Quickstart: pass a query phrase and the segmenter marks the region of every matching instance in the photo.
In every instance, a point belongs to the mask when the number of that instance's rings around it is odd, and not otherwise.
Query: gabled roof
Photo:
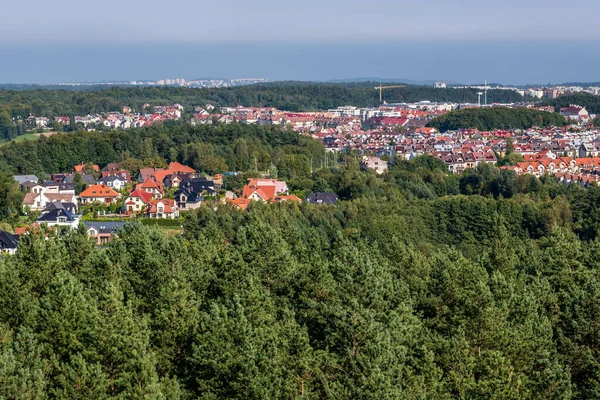
[[[154,168],[141,168],[139,172],[140,180],[143,182],[150,178],[155,175],[154,174],[158,170]]]
[[[44,194],[49,200],[54,202],[54,201],[58,202],[67,203],[71,202],[74,198],[74,194],[70,194],[52,193],[44,193]]]
[[[39,182],[39,178],[37,176],[33,175],[15,175],[13,178],[21,185],[26,182],[30,182],[37,183]]]
[[[96,180],[93,175],[87,174],[80,174],[81,177],[83,182],[89,184],[93,185],[96,184]],[[74,182],[75,174],[70,174],[68,175],[64,175],[62,183],[72,183]]]
[[[134,191],[130,193],[128,197],[135,197],[139,198],[142,202],[146,204],[147,203],[152,199],[153,195],[152,193],[146,192],[142,190],[134,190]]]
[[[75,166],[74,167],[73,169],[75,172],[82,173],[85,166],[84,162],[80,164]],[[91,166],[92,167],[94,171],[99,172],[100,170],[99,166],[95,164]]]
[[[172,173],[193,173],[197,171],[192,168],[187,166],[179,163],[177,162],[173,162],[169,164],[169,166],[168,170],[172,171]]]
[[[8,232],[1,230],[0,231],[0,249],[16,249],[18,245],[19,239],[19,237]]]
[[[119,230],[123,228],[127,223],[122,221],[117,221],[113,222],[83,222],[87,230],[93,229],[100,234],[117,234]]]
[[[152,179],[148,179],[142,184],[137,186],[136,189],[156,189],[160,191],[161,192],[163,192],[162,185],[162,184]]]
[[[338,199],[337,194],[328,192],[312,192],[306,199],[307,202],[313,204],[335,204]]]
[[[91,198],[115,198],[120,195],[114,190],[103,184],[98,184],[96,185],[92,185],[90,186],[80,194],[80,197]]]
[[[50,211],[41,215],[37,220],[38,223],[45,222],[50,223],[57,222],[59,217],[67,218],[65,222],[71,222],[76,221],[76,216],[71,213],[65,209],[54,209]]]
[[[243,210],[247,209],[247,208],[251,202],[251,200],[247,198],[239,198],[232,200],[228,200],[228,203],[235,205],[238,209]]]
[[[293,195],[280,196],[276,196],[274,199],[275,202],[292,201],[298,202],[302,202],[302,200],[298,197],[296,195],[292,194]]]
[[[171,213],[175,212],[179,209],[178,208],[174,200],[172,199],[162,199],[158,200],[153,200],[148,203],[148,208],[146,212],[149,213],[156,213],[158,208],[158,206],[162,204],[164,208],[163,212],[166,213]]]
[[[24,205],[32,205],[34,204],[36,199],[40,196],[42,196],[42,194],[38,193],[28,192],[27,194],[26,192],[24,199],[22,203]]]

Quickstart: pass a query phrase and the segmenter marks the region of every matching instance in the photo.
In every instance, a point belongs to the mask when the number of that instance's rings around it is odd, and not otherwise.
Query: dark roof
[[[127,178],[121,177],[123,176],[112,175],[110,176],[108,176],[98,179],[97,183],[108,182],[120,181],[127,182]]]
[[[49,186],[58,186],[59,190],[75,190],[75,184],[71,183],[58,183],[54,181],[50,180],[52,181],[47,181],[42,184],[42,186],[48,187]]]
[[[64,208],[56,208],[44,213],[38,217],[37,222],[47,222],[51,223],[53,222],[57,222],[59,217],[66,217],[66,221],[69,222],[75,221],[75,215],[68,211]]]
[[[183,194],[186,196],[186,203],[197,203],[201,201],[202,201],[202,194],[198,192],[192,192],[185,188],[182,188],[175,192],[175,198],[179,205],[180,203],[180,195]]]
[[[98,233],[103,234],[117,234],[119,230],[123,228],[128,222],[123,221],[105,222],[92,222],[88,221],[83,223],[87,230],[93,229],[97,231]]]
[[[180,188],[185,189],[189,192],[202,193],[203,191],[207,191],[210,193],[215,193],[214,185],[215,187],[214,181],[207,180],[200,178],[195,178],[183,181],[180,185]]]
[[[91,184],[91,185],[96,184],[96,180],[95,179],[92,175],[88,174],[81,174],[82,180],[84,183]],[[63,183],[73,183],[75,175],[76,174],[69,174],[64,177]]]
[[[23,183],[28,182],[32,182],[37,183],[39,180],[37,176],[33,175],[15,175],[14,178],[18,183],[22,185]]]
[[[338,199],[337,194],[328,192],[312,192],[306,199],[307,202],[313,204],[335,204]]]
[[[113,162],[108,164],[103,168],[103,171],[116,171],[120,169],[120,164],[118,163]]]
[[[19,239],[19,237],[8,232],[1,230],[0,231],[0,249],[4,250],[7,249],[16,249],[18,245]]]
[[[46,206],[46,208],[42,211],[42,215],[43,213],[52,211],[56,209],[60,209],[65,210],[73,214],[76,212],[76,205],[73,203],[65,203],[57,201],[54,201],[50,203]]]

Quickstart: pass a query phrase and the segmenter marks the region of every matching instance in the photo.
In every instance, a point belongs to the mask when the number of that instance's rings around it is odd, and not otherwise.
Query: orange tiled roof
[[[109,198],[118,197],[120,193],[118,193],[111,188],[103,184],[99,184],[95,185],[90,186],[80,194],[80,197],[93,198]]]

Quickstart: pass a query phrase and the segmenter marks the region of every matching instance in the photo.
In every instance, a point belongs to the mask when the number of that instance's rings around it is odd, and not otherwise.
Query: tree
[[[0,172],[0,219],[17,216],[20,211],[22,202],[24,197],[23,193],[19,190],[19,186],[12,176],[8,174]]]

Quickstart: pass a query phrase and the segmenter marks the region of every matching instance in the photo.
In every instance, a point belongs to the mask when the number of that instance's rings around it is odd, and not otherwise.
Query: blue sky
[[[566,12],[564,0],[505,0],[501,2],[465,0],[447,1],[333,0],[286,2],[270,0],[211,2],[184,0],[169,2],[151,0],[128,2],[109,0],[92,3],[79,0],[32,1],[3,3],[0,30],[0,58],[10,62],[0,62],[0,82],[39,82],[84,81],[111,79],[156,79],[170,77],[265,77],[271,79],[323,80],[362,77],[404,78],[417,80],[440,79],[474,83],[486,78],[505,83],[541,83],[575,80],[600,80],[595,67],[600,61],[600,35],[593,18],[600,13],[600,1],[582,0],[573,4],[578,12]]]

